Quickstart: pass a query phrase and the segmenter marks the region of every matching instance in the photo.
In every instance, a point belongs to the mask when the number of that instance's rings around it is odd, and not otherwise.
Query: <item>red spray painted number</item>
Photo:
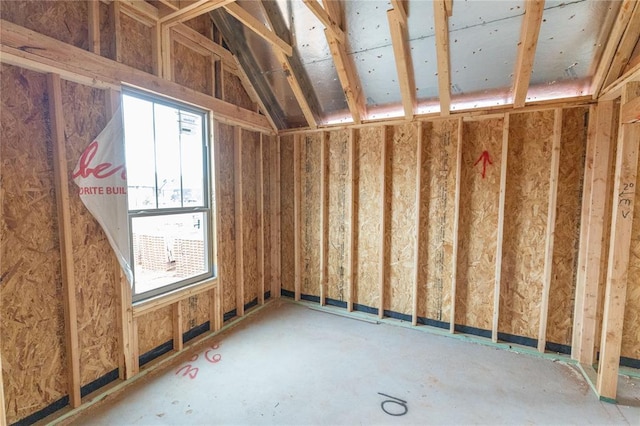
[[[184,377],[188,375],[190,379],[195,379],[198,373],[199,369],[199,368],[195,367],[192,367],[189,363],[178,370],[177,370],[175,374],[177,375],[183,371],[182,376]]]
[[[490,158],[489,152],[485,150],[474,164],[475,167],[481,160],[482,162],[482,178],[484,179],[486,175],[486,173],[487,165],[491,165],[493,164]]]

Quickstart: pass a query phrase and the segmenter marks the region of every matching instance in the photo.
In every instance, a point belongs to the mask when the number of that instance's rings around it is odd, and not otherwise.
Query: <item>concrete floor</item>
[[[640,424],[640,380],[620,377],[620,395],[625,405],[599,402],[574,366],[387,324],[374,324],[325,313],[284,301],[271,304],[236,327],[223,333],[209,347],[187,354],[166,370],[137,382],[125,391],[84,413],[71,424],[104,425],[289,424],[293,425],[324,424],[330,425],[415,424]],[[392,397],[406,402],[407,414],[393,417],[382,410],[381,404]],[[384,409],[396,415],[404,411],[404,404],[387,402]]]

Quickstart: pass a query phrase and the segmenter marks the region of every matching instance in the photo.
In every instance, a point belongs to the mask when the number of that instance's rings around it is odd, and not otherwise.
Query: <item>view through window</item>
[[[126,92],[123,96],[123,108],[128,188],[128,202],[134,278],[133,291],[134,301],[158,295],[199,281],[213,275],[211,252],[211,215],[208,179],[209,174],[206,112],[134,92]]]

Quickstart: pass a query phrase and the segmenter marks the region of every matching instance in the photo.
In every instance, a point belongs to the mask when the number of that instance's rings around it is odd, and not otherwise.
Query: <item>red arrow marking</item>
[[[484,179],[486,175],[486,172],[487,164],[491,165],[493,164],[490,158],[489,152],[485,150],[474,164],[475,167],[481,160],[483,162],[482,173],[482,178]]]

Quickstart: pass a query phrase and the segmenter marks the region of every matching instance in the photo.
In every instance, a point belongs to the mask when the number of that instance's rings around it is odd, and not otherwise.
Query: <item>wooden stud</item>
[[[392,42],[399,83],[402,96],[402,102],[404,110],[405,119],[410,121],[413,117],[416,104],[415,85],[411,56],[408,44],[408,32],[406,26],[403,25],[398,17],[398,12],[391,8],[387,13]]]
[[[355,169],[356,155],[355,151],[356,147],[356,130],[352,128],[349,132],[348,149],[348,169],[350,184],[350,189],[348,202],[349,222],[348,241],[349,249],[349,276],[347,292],[347,311],[352,312],[355,292],[355,282],[357,274],[357,260],[356,253],[357,229],[356,225],[357,219],[357,212],[355,202],[357,188],[356,183]]]
[[[210,326],[215,326],[216,331],[222,327],[223,322],[223,302],[222,298],[224,293],[225,277],[221,272],[220,263],[220,248],[222,244],[222,224],[221,197],[220,193],[221,171],[220,141],[213,136],[217,126],[217,123],[209,116],[210,130],[209,140],[213,150],[213,159],[209,161],[214,167],[214,177],[215,215],[215,232],[214,263],[216,266],[216,278],[218,283],[215,290],[211,295],[216,300],[210,300]]]
[[[450,115],[451,99],[450,85],[451,87],[450,66],[449,41],[448,14],[447,15],[445,0],[435,0],[433,4],[434,6],[434,15],[436,42],[437,68],[438,70],[438,83],[440,103],[440,111],[442,116],[446,116]]]
[[[514,96],[513,104],[515,108],[523,107],[525,104],[531,76],[542,19],[545,1],[543,0],[528,0],[526,3],[526,8],[522,23],[515,74],[513,90]]]
[[[121,12],[141,23],[148,27],[152,27],[156,25],[159,19],[159,13],[157,8],[151,4],[145,1],[129,0],[114,0],[121,3]]]
[[[615,400],[616,395],[624,318],[632,228],[633,224],[638,166],[638,151],[640,140],[640,123],[626,124],[621,123],[618,140],[614,188],[614,199],[612,211],[611,234],[602,326],[599,364],[596,389],[600,397]],[[625,104],[640,95],[640,82],[628,84],[623,93],[621,104]]]
[[[242,152],[243,139],[241,134],[242,130],[236,127],[234,130],[234,191],[235,213],[234,224],[235,222],[236,262],[236,312],[238,316],[244,316],[244,261],[243,254],[244,250],[243,239],[243,224],[244,220],[243,205],[243,190],[242,169],[243,165]]]
[[[109,13],[114,26],[115,53],[116,62],[121,63],[122,61],[122,47],[121,24],[120,13],[121,3],[117,1],[113,1],[109,7]]]
[[[623,0],[623,1],[612,29],[607,40],[604,51],[598,65],[592,80],[591,89],[594,99],[598,99],[608,73],[613,63],[618,47],[630,20],[634,9],[638,0]]]
[[[598,103],[597,107],[590,107],[585,180],[583,199],[583,212],[580,245],[580,254],[585,254],[579,258],[575,302],[572,347],[572,358],[585,365],[593,365],[595,358],[595,349],[599,292],[602,260],[604,256],[604,233],[610,175],[610,169],[612,158],[612,137],[614,118],[614,106],[612,101]]]
[[[100,38],[100,5],[99,0],[90,0],[87,2],[88,10],[88,34],[89,50],[94,53],[100,55],[101,51]]]
[[[640,121],[640,97],[628,102],[621,108],[620,117],[621,122],[626,124],[635,122]]]
[[[259,157],[257,187],[257,203],[258,219],[257,250],[259,290],[258,299],[260,305],[264,304],[265,283],[264,264],[264,254],[265,240],[264,236],[265,226],[264,197],[264,147],[263,134],[260,134],[259,149]]]
[[[3,378],[2,369],[2,360],[1,362],[2,356],[0,351],[0,426],[7,426],[6,409],[5,410],[6,405],[5,401],[4,392]]]
[[[173,349],[176,351],[181,351],[183,348],[183,327],[182,300],[179,300],[172,305],[173,339]]]
[[[450,327],[450,333],[455,333],[455,324],[457,277],[457,270],[459,243],[458,239],[459,229],[460,205],[461,179],[462,157],[463,133],[463,121],[461,117],[458,120],[458,129],[457,136],[458,142],[456,156],[456,168],[454,206],[452,262],[451,305],[451,309],[450,314],[451,318]]]
[[[158,23],[151,28],[152,34],[151,44],[152,52],[152,71],[155,76],[162,77],[163,69],[163,55],[162,51],[163,47],[162,28]]]
[[[178,10],[160,18],[159,21],[163,26],[168,28],[214,10],[227,5],[236,0],[198,0]]]
[[[328,237],[329,229],[329,211],[328,207],[329,201],[328,195],[329,157],[329,133],[323,131],[321,134],[320,168],[321,166],[320,177],[320,214],[321,224],[320,247],[320,305],[324,306],[326,303],[328,277],[328,259],[329,241]]]
[[[635,47],[637,45],[640,32],[640,6],[636,1],[629,19],[629,21],[619,43],[612,59],[612,63],[607,72],[607,76],[604,81],[603,86],[606,87],[612,83],[620,77],[626,65],[628,64]]]
[[[343,45],[346,43],[346,38],[344,33],[342,30],[331,17],[327,11],[315,0],[303,0],[304,3],[325,27],[331,34],[331,36]]]
[[[495,275],[492,326],[492,341],[497,343],[498,339],[499,309],[500,305],[501,279],[503,252],[504,228],[506,193],[507,170],[508,162],[508,148],[510,124],[510,114],[505,114],[503,124],[502,150],[501,153],[499,205],[498,218]]]
[[[546,337],[548,317],[549,295],[551,286],[553,267],[553,256],[555,236],[555,229],[557,213],[557,198],[559,173],[563,110],[559,108],[555,110],[550,176],[548,210],[545,238],[545,256],[544,273],[542,293],[538,339],[538,351],[544,353],[546,345]]]
[[[239,74],[240,68],[234,55],[219,44],[211,40],[184,24],[178,24],[170,29],[175,34],[179,34],[182,38],[190,41],[189,47],[198,50],[207,52],[212,54],[221,60],[227,66],[229,70],[235,74]]]
[[[64,128],[65,126],[63,111],[60,76],[56,74],[47,74],[47,81],[51,132],[53,143],[55,188],[58,222],[58,226],[64,305],[67,374],[67,382],[70,404],[74,409],[81,404],[80,385],[80,366],[77,321],[76,290],[74,271],[70,208],[69,203],[69,190]]]
[[[417,129],[417,133],[416,164],[416,212],[415,222],[416,230],[416,238],[414,250],[415,267],[414,272],[414,279],[412,293],[412,325],[417,326],[418,308],[418,296],[420,268],[420,245],[421,223],[422,199],[422,166],[423,130],[422,123],[418,122],[416,125]]]
[[[277,50],[289,57],[292,56],[293,52],[291,45],[284,41],[252,15],[236,3],[227,3],[224,7],[227,12],[251,30],[270,44]]]
[[[217,285],[210,290],[210,329],[217,331],[221,329],[223,321],[221,290],[220,280]]]
[[[613,83],[602,90],[600,96],[598,97],[598,101],[606,101],[615,100],[622,96],[622,91],[627,83],[640,80],[640,61],[627,71],[624,75],[619,78]]]
[[[277,186],[277,176],[279,172],[277,169],[277,137],[275,142],[269,145],[270,155],[270,207],[269,211],[270,215],[270,262],[271,266],[270,289],[272,298],[277,298],[277,265],[279,262],[279,243],[278,245],[279,230],[277,226],[278,218],[278,209],[280,202],[279,197],[276,196]]]
[[[275,154],[276,162],[275,166],[276,184],[274,194],[276,202],[276,219],[274,224],[275,230],[276,261],[275,265],[276,269],[275,280],[273,284],[273,290],[276,298],[280,298],[281,294],[281,216],[281,164],[280,157],[281,153],[280,142],[280,137],[277,137],[276,142],[276,147]]]
[[[131,376],[137,375],[139,373],[140,369],[139,356],[140,358],[139,343],[139,334],[138,319],[134,316],[132,326],[133,333],[132,340],[133,365],[132,367]]]
[[[294,138],[293,167],[294,179],[294,256],[295,280],[294,284],[295,298],[296,302],[300,300],[301,292],[301,228],[301,169],[301,146],[300,135],[296,135]]]
[[[378,314],[379,318],[384,318],[384,313],[385,288],[387,273],[387,261],[386,251],[387,253],[386,234],[388,217],[387,204],[387,190],[386,186],[387,174],[387,136],[388,128],[384,125],[381,129],[382,136],[381,163],[381,204],[380,208],[381,222],[380,259],[379,292],[379,310]]]

